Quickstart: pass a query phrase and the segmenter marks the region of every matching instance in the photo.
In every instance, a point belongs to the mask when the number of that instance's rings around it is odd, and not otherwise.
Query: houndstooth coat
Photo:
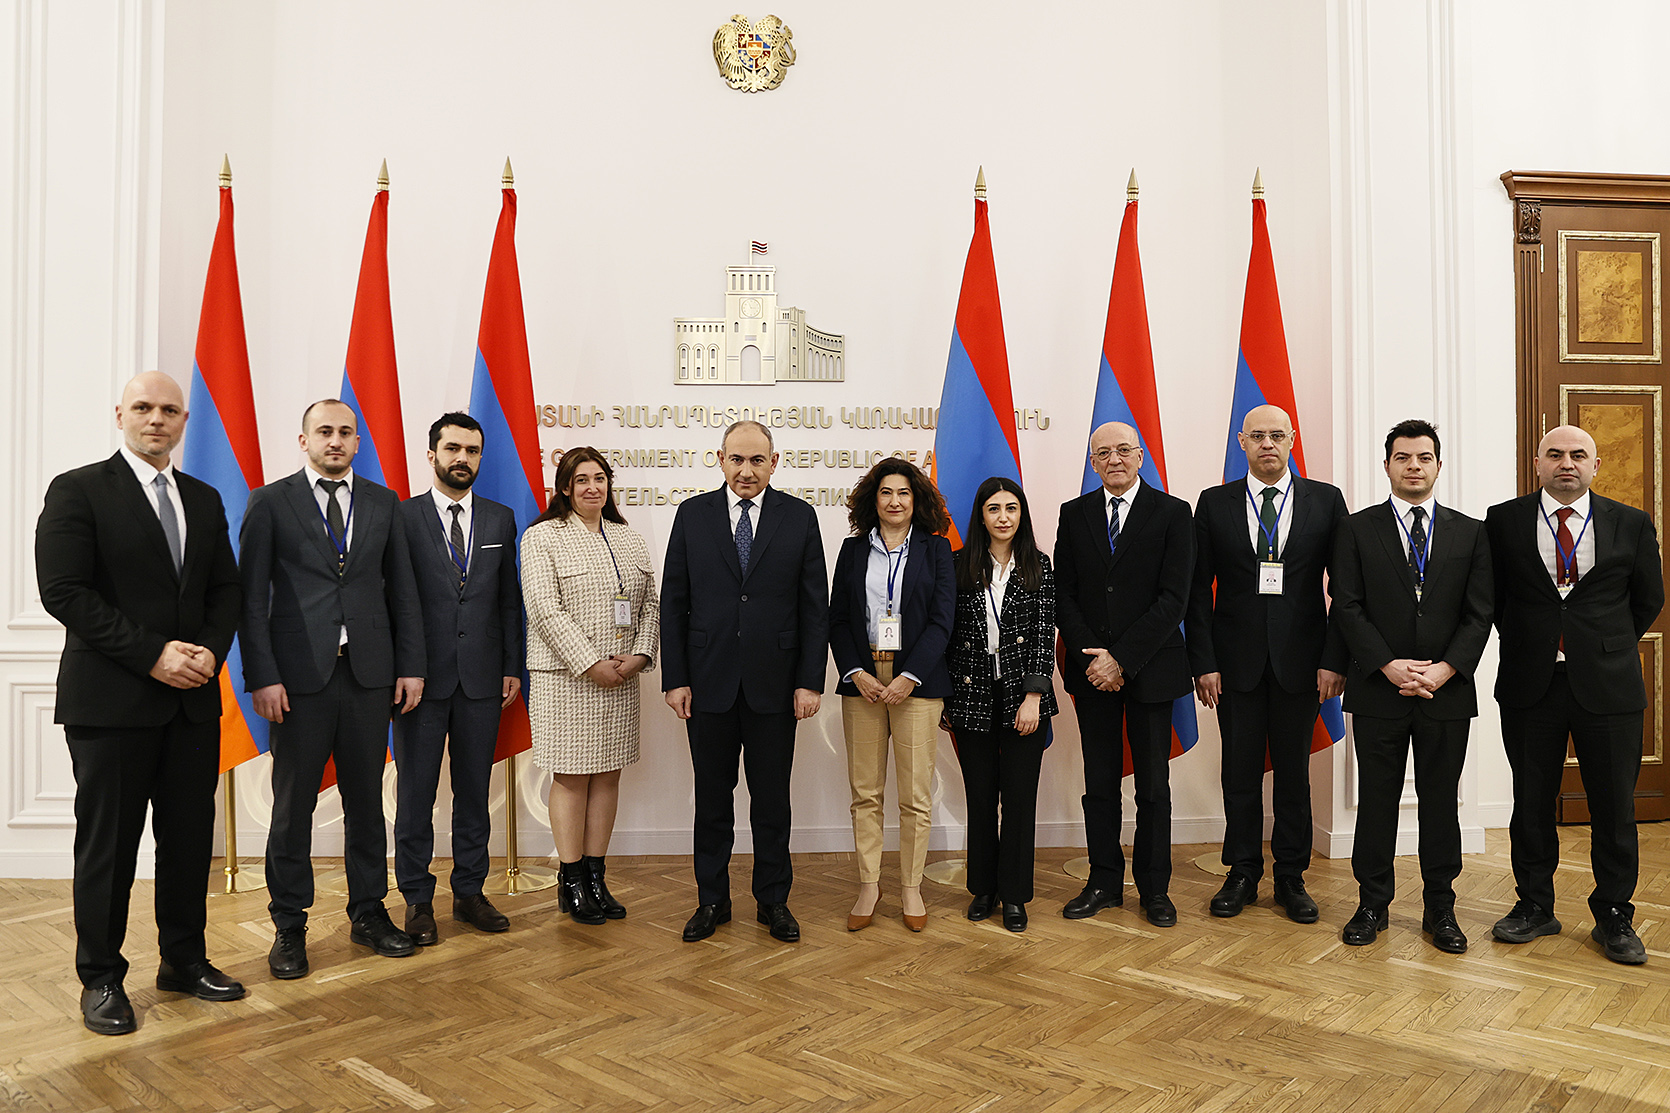
[[[1001,680],[994,680],[987,645],[986,611],[989,601],[985,591],[959,590],[953,628],[946,655],[954,690],[946,706],[947,716],[955,728],[980,732],[991,730],[995,692],[999,697],[1002,718],[1011,724],[1027,692],[1041,693],[1040,717],[1050,717],[1058,712],[1052,677],[1055,665],[1055,581],[1048,554],[1039,553],[1043,576],[1038,592],[1026,592],[1018,575],[1010,579],[1002,607]]]

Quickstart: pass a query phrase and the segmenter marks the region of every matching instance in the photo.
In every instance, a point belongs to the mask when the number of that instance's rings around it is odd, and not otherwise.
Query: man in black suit
[[[344,818],[350,940],[393,958],[414,953],[412,938],[393,925],[382,903],[388,888],[381,782],[387,751],[391,703],[409,713],[422,698],[425,653],[419,600],[395,493],[351,471],[359,439],[353,410],[331,398],[307,407],[299,442],[309,461],[300,471],[252,492],[243,521],[239,552],[246,605],[241,630],[245,679],[257,712],[272,723],[273,803],[265,865],[275,934],[268,965],[277,979],[307,975],[306,921],[314,896],[311,856],[312,819],[326,762],[334,758]]]
[[[1637,645],[1665,604],[1661,560],[1653,522],[1643,511],[1590,492],[1600,462],[1593,437],[1575,426],[1560,426],[1543,435],[1535,461],[1540,491],[1491,507],[1486,520],[1495,570],[1495,621],[1500,635],[1501,661],[1495,695],[1501,707],[1504,746],[1513,773],[1514,808],[1510,826],[1511,853],[1519,900],[1492,931],[1501,942],[1520,943],[1561,931],[1554,913],[1553,877],[1560,853],[1554,813],[1570,737],[1575,750],[1590,812],[1593,936],[1610,960],[1631,965],[1646,962],[1646,950],[1632,927],[1639,858],[1633,799],[1642,757],[1646,695]]]
[[[741,421],[728,427],[720,445],[725,487],[684,500],[678,509],[668,544],[661,599],[661,647],[665,700],[687,724],[695,781],[694,853],[699,905],[682,932],[687,943],[706,938],[731,917],[728,865],[734,838],[734,796],[740,758],[747,772],[754,843],[753,887],[760,922],[781,942],[799,941],[799,926],[786,905],[793,875],[789,856],[790,778],[797,721],[817,713],[826,673],[828,614],[826,564],[815,512],[809,504],[767,486],[778,460],[769,430],[757,422]]]
[[[1489,634],[1492,600],[1490,549],[1482,523],[1436,503],[1432,491],[1441,468],[1441,447],[1436,428],[1419,420],[1399,423],[1387,435],[1384,467],[1391,483],[1391,498],[1348,517],[1339,527],[1331,568],[1332,615],[1352,658],[1345,687],[1344,710],[1352,713],[1359,791],[1352,869],[1360,887],[1360,906],[1341,934],[1346,945],[1368,945],[1388,926],[1399,806],[1409,752],[1413,746],[1424,901],[1422,928],[1440,951],[1464,953],[1468,943],[1454,916],[1454,881],[1461,869],[1461,837],[1457,807],[1459,781],[1477,701],[1473,677]]]
[[[450,876],[454,919],[491,933],[508,930],[509,921],[481,891],[489,868],[488,842],[491,828],[488,795],[501,711],[519,692],[523,667],[523,629],[515,516],[507,506],[472,493],[485,439],[480,424],[467,413],[445,413],[430,426],[428,459],[436,475],[432,489],[407,500],[400,509],[422,609],[428,671],[420,704],[397,720],[392,747],[399,775],[395,827],[395,876],[407,904],[405,930],[419,946],[439,941],[432,905],[436,882],[429,870],[434,844],[433,814],[443,752],[450,752],[453,868]]]
[[[56,688],[55,722],[64,726],[76,781],[73,896],[83,1021],[92,1032],[115,1035],[135,1031],[136,1020],[122,984],[129,965],[121,953],[138,847],[150,805],[156,842],[155,909],[161,958],[156,986],[210,1000],[242,998],[245,988],[206,961],[206,902],[219,756],[220,690],[215,678],[232,642],[242,598],[221,500],[213,488],[170,467],[188,416],[180,389],[169,376],[149,371],[128,382],[115,415],[124,443],[110,459],[59,475],[49,486],[37,529],[35,554],[40,595],[44,608],[67,628]]]
[[[1309,773],[1311,742],[1320,704],[1342,693],[1344,645],[1329,642],[1324,582],[1337,525],[1348,514],[1342,493],[1334,486],[1293,475],[1288,466],[1294,435],[1290,416],[1278,406],[1266,405],[1249,410],[1237,439],[1247,458],[1247,476],[1201,492],[1195,513],[1197,556],[1188,610],[1187,644],[1197,697],[1204,706],[1217,709],[1222,741],[1221,779],[1226,823],[1222,860],[1230,873],[1210,904],[1212,916],[1233,917],[1255,899],[1264,864],[1262,841],[1263,781],[1267,752],[1272,773],[1272,851],[1275,899],[1297,923],[1316,923],[1320,912],[1303,884],[1313,849]]]
[[[1169,897],[1171,829],[1169,763],[1172,703],[1191,692],[1192,680],[1181,626],[1195,557],[1195,541],[1188,504],[1139,480],[1143,453],[1136,429],[1117,422],[1100,425],[1091,436],[1090,456],[1103,487],[1062,505],[1055,551],[1058,624],[1066,647],[1065,684],[1074,701],[1081,734],[1085,780],[1083,804],[1091,872],[1084,890],[1063,908],[1066,919],[1086,918],[1123,901],[1124,856],[1120,843],[1122,819],[1122,728],[1130,744],[1137,805],[1136,831],[1131,868],[1145,915],[1154,926],[1174,927],[1177,913]]]

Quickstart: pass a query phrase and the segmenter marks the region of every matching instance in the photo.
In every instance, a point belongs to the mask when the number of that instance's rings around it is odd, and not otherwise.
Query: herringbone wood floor
[[[1349,862],[1318,860],[1308,876],[1324,912],[1320,925],[1295,926],[1271,908],[1267,881],[1260,904],[1232,920],[1211,920],[1204,907],[1219,881],[1191,864],[1206,847],[1175,848],[1179,928],[1152,930],[1131,907],[1073,923],[1058,908],[1079,886],[1058,867],[1077,851],[1042,850],[1030,931],[1020,936],[963,919],[964,894],[929,884],[930,928],[914,936],[899,922],[896,889],[884,897],[875,926],[854,935],[843,930],[853,871],[846,855],[798,855],[793,905],[803,924],[803,943],[778,945],[753,920],[751,901],[711,941],[686,946],[678,934],[694,900],[687,859],[611,859],[611,880],[630,917],[595,929],[568,922],[550,890],[498,902],[515,920],[510,934],[488,937],[442,919],[443,942],[403,961],[378,958],[351,944],[337,908],[314,917],[309,979],[275,983],[264,968],[270,937],[263,893],[210,898],[211,957],[251,987],[245,1001],[216,1005],[155,991],[149,885],[138,885],[128,951],[135,965],[127,984],[142,1025],[132,1037],[95,1037],[78,1023],[67,882],[0,881],[0,1106],[36,1110],[657,1109],[1118,1110],[1127,1113],[1179,1110],[1662,1111],[1670,1102],[1670,829],[1645,826],[1637,924],[1651,955],[1645,968],[1610,965],[1588,939],[1586,829],[1567,829],[1560,884],[1564,933],[1515,948],[1489,940],[1489,926],[1513,902],[1505,833],[1491,832],[1488,853],[1466,859],[1458,912],[1473,948],[1459,959],[1435,952],[1420,934],[1415,861],[1401,858],[1392,930],[1371,948],[1344,948],[1337,932],[1354,907]],[[745,893],[746,859],[732,868]]]

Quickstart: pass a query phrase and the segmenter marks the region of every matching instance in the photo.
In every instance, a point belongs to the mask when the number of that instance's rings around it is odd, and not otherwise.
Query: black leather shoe
[[[218,1001],[236,1000],[245,996],[245,987],[206,961],[174,967],[164,960],[159,965],[155,983],[160,991],[189,994],[203,1000]]]
[[[967,909],[967,920],[979,922],[989,917],[997,903],[996,894],[974,896]]]
[[[1375,909],[1365,905],[1359,907],[1342,931],[1341,938],[1344,943],[1351,946],[1364,946],[1374,943],[1379,932],[1385,930],[1389,925],[1389,917],[1386,908]]]
[[[1257,885],[1255,881],[1243,874],[1232,871],[1228,875],[1221,889],[1211,899],[1209,907],[1212,917],[1229,918],[1239,915],[1247,904],[1257,902]]]
[[[1632,928],[1631,916],[1614,907],[1597,914],[1597,922],[1591,933],[1591,938],[1602,946],[1605,956],[1613,962],[1629,965],[1643,965],[1647,959],[1644,945]]]
[[[586,879],[595,903],[607,919],[620,919],[625,917],[627,913],[626,909],[610,892],[605,881],[605,859],[601,856],[583,856],[581,860],[586,870]]]
[[[1274,884],[1274,899],[1277,904],[1285,909],[1290,919],[1297,923],[1308,924],[1317,922],[1319,918],[1319,910],[1316,903],[1307,892],[1302,878],[1286,877],[1276,877]]]
[[[1492,929],[1492,936],[1499,941],[1514,944],[1522,944],[1542,936],[1558,934],[1563,927],[1550,910],[1545,910],[1533,901],[1521,899],[1515,905],[1508,915],[1497,922]]]
[[[412,937],[394,926],[386,910],[380,906],[364,913],[352,922],[350,932],[350,942],[372,948],[376,953],[385,957],[405,957],[414,953],[417,949]]]
[[[306,927],[280,928],[276,930],[274,943],[269,953],[269,968],[273,977],[282,980],[296,979],[306,976],[310,969],[306,951]]]
[[[453,917],[455,921],[467,923],[484,932],[497,933],[507,931],[511,925],[508,917],[493,906],[484,894],[477,893],[463,896],[455,895],[453,903]]]
[[[718,925],[730,922],[732,909],[730,900],[726,900],[720,903],[699,905],[694,914],[684,927],[682,937],[684,942],[693,942],[705,939],[713,935]]]
[[[81,1006],[85,1028],[95,1033],[107,1035],[120,1035],[134,1032],[137,1026],[135,1016],[128,998],[121,984],[108,984],[83,988],[81,996]]]
[[[1092,917],[1104,908],[1122,906],[1124,897],[1122,890],[1103,890],[1087,884],[1079,895],[1068,902],[1063,909],[1063,917],[1069,919],[1080,919]]]
[[[1462,954],[1467,950],[1468,940],[1456,920],[1453,910],[1445,910],[1427,913],[1423,916],[1422,931],[1431,934],[1433,945],[1441,951],[1451,954]]]
[[[1167,894],[1162,893],[1141,898],[1141,905],[1147,919],[1154,927],[1174,927],[1177,922],[1177,914],[1175,906]]]
[[[438,943],[438,928],[434,917],[432,901],[407,905],[404,921],[404,930],[417,946],[430,946]]]
[[[758,922],[768,926],[772,937],[783,942],[793,943],[800,941],[800,927],[786,903],[768,903],[760,902],[758,906],[757,916]]]
[[[577,860],[573,862],[560,862],[558,885],[558,907],[560,912],[567,912],[576,923],[595,926],[606,923],[606,916],[593,897],[586,869],[582,861]]]
[[[1002,924],[1008,930],[1016,933],[1025,932],[1028,920],[1025,904],[1005,902],[1002,905]]]

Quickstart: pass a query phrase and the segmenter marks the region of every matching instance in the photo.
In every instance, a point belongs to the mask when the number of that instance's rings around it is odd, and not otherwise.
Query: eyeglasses
[[[1267,440],[1279,447],[1285,444],[1289,441],[1291,434],[1283,430],[1269,431],[1262,431],[1256,430],[1242,434],[1251,442],[1258,443]]]
[[[1139,451],[1139,446],[1135,446],[1126,444],[1117,446],[1113,448],[1101,448],[1091,453],[1091,458],[1099,463],[1105,463],[1116,453],[1122,459],[1130,457]]]

